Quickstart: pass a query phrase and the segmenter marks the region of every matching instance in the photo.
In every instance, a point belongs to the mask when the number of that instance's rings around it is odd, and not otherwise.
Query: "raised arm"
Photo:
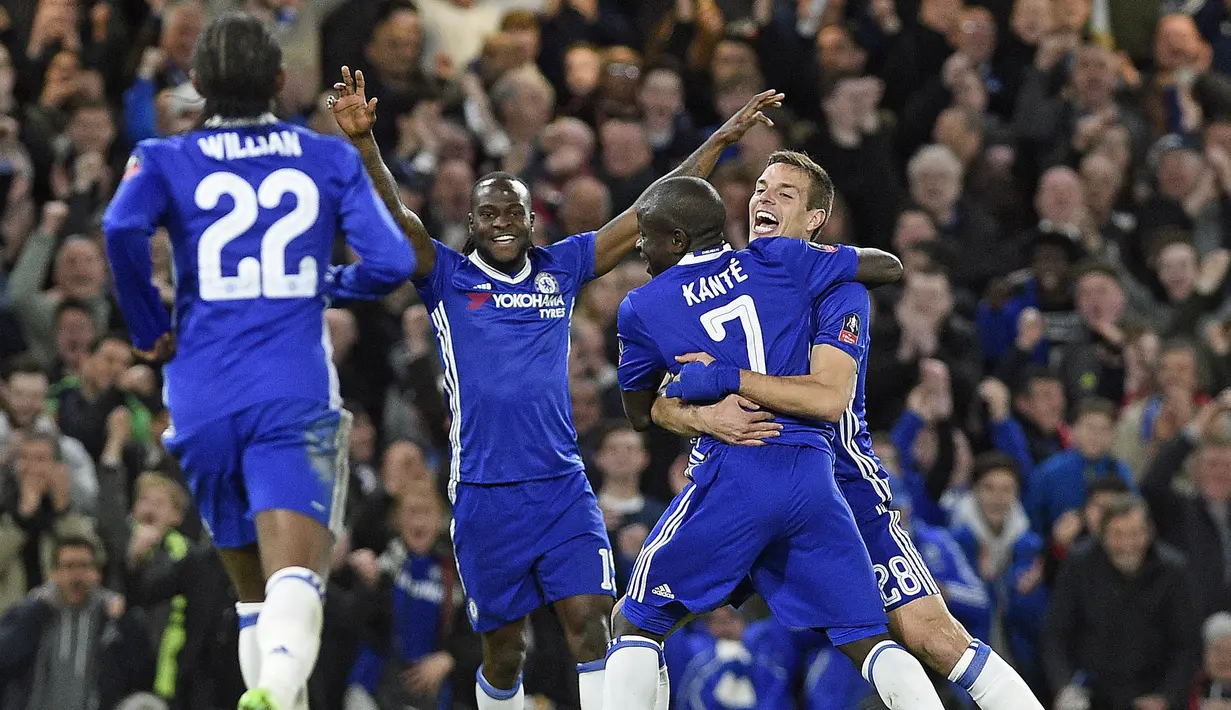
[[[435,245],[419,217],[402,202],[397,184],[391,172],[384,162],[372,132],[376,117],[377,98],[367,99],[365,91],[365,80],[361,71],[356,71],[353,77],[348,67],[342,67],[343,81],[333,85],[339,94],[335,101],[331,97],[329,105],[339,126],[359,152],[365,169],[377,193],[411,244],[414,253],[416,265],[411,278],[420,278],[431,273],[435,260]]]
[[[729,147],[737,143],[751,127],[760,122],[772,127],[772,121],[764,115],[763,110],[781,106],[783,94],[770,90],[754,96],[742,109],[729,119],[694,152],[676,168],[660,179],[681,176],[707,177],[713,169],[722,153]],[[595,276],[600,276],[615,268],[635,246],[639,235],[634,205],[626,210],[599,229],[596,235],[595,256]]]
[[[871,288],[898,282],[902,278],[904,271],[901,261],[894,255],[879,249],[871,248],[857,248],[859,263],[856,280]]]

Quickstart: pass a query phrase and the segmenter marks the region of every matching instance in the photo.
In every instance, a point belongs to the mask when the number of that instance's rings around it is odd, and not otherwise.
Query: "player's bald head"
[[[660,181],[651,186],[642,197],[637,209],[638,216],[644,232],[665,235],[681,232],[689,238],[689,248],[693,250],[709,247],[722,242],[726,218],[725,207],[716,189],[707,181],[694,177],[672,177]]]

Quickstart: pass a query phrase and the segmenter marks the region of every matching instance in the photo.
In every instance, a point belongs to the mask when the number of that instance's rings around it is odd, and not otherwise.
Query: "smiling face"
[[[749,218],[751,239],[763,236],[777,235],[806,240],[825,222],[827,215],[824,209],[809,209],[808,196],[811,185],[809,176],[804,170],[784,163],[777,163],[768,166],[757,180],[754,192],[749,204]]]
[[[482,180],[474,189],[471,196],[470,235],[479,254],[485,261],[499,268],[519,266],[530,247],[534,221],[534,215],[530,208],[531,200],[529,192],[524,183],[503,177],[495,177]]]

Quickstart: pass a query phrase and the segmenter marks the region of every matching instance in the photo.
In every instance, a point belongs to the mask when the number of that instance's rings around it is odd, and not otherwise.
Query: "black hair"
[[[974,461],[971,480],[972,485],[976,485],[987,475],[993,471],[1003,470],[1009,472],[1015,480],[1020,489],[1022,483],[1020,471],[1016,461],[1011,457],[999,451],[990,451],[980,454]]]
[[[22,353],[14,356],[5,361],[2,368],[0,368],[0,378],[6,381],[10,380],[14,375],[21,374],[40,374],[46,377],[46,372],[34,357],[26,353]]]
[[[721,198],[714,187],[708,181],[696,177],[680,176],[663,179],[651,186],[643,196],[639,210],[643,221],[655,225],[656,229],[669,233],[679,229],[690,237],[692,251],[719,245],[723,242],[726,217],[725,208]]]
[[[257,19],[244,13],[228,13],[211,22],[202,33],[196,46],[193,62],[197,85],[205,101],[203,117],[256,118],[270,111],[278,89],[278,76],[282,66],[282,51],[267,27]]]
[[[1086,498],[1088,502],[1095,494],[1104,493],[1124,494],[1131,493],[1131,489],[1127,483],[1119,477],[1114,475],[1110,475],[1094,479],[1088,484]]]
[[[96,566],[99,566],[99,551],[94,541],[87,537],[82,535],[65,535],[57,538],[55,542],[55,557],[56,565],[59,566],[59,559],[61,551],[66,548],[85,548],[89,550]]]
[[[380,26],[391,18],[396,13],[402,11],[408,11],[419,15],[419,8],[410,0],[389,0],[381,4],[378,11],[373,19],[372,26],[374,28]]]

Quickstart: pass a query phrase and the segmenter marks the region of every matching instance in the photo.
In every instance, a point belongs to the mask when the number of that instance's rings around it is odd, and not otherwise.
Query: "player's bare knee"
[[[890,613],[890,628],[898,641],[930,668],[946,676],[958,662],[971,641],[971,637],[960,623],[954,618],[938,595],[932,595],[914,601]]]
[[[605,597],[589,595],[570,598],[558,604],[557,609],[571,651],[579,662],[588,662],[604,657],[611,636],[609,619],[612,613],[612,599]]]

